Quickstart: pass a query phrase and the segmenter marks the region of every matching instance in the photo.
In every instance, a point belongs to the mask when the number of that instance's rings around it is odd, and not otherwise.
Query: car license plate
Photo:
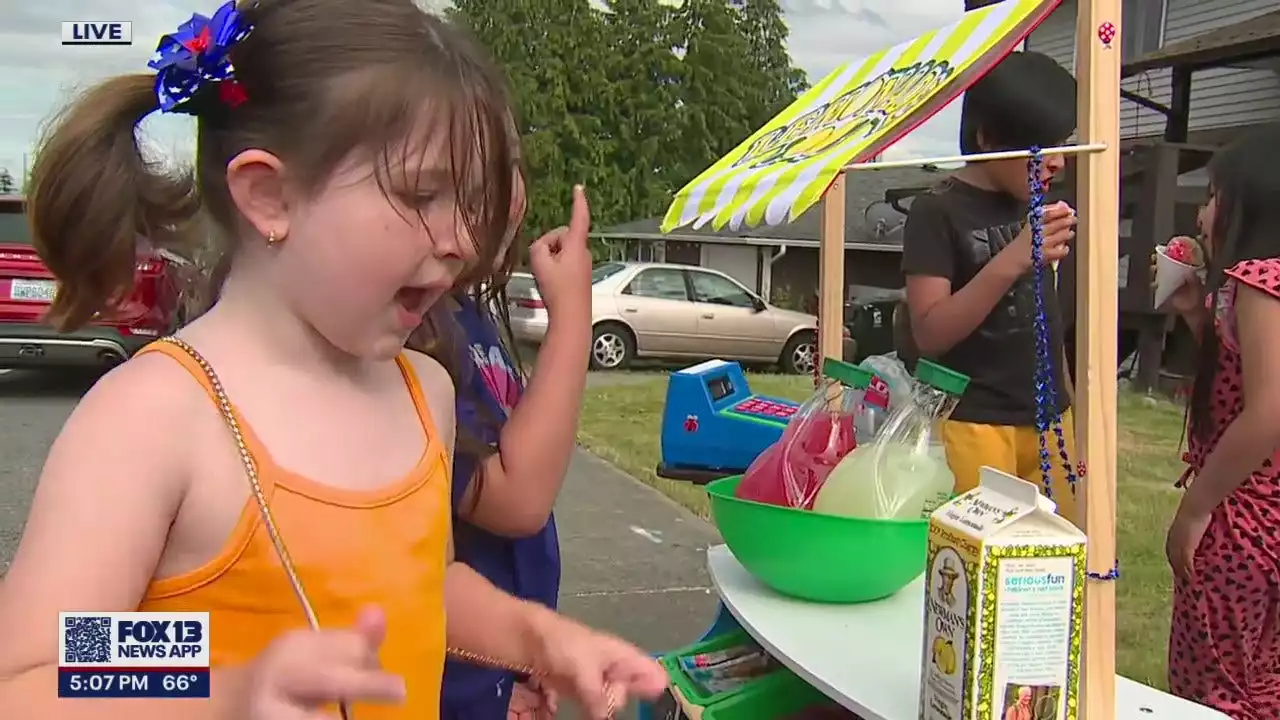
[[[52,302],[56,293],[57,286],[53,280],[37,280],[13,279],[10,283],[10,299],[46,302]]]

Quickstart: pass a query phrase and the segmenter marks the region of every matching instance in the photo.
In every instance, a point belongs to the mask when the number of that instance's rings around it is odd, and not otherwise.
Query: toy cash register
[[[702,484],[721,477],[743,473],[759,454],[781,437],[784,428],[799,407],[797,403],[752,394],[740,365],[735,362],[711,360],[670,374],[661,432],[662,461],[657,470],[658,476]]]

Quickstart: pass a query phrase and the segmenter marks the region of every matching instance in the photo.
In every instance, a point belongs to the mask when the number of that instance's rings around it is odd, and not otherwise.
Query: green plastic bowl
[[[882,599],[897,592],[923,573],[926,565],[928,520],[881,520],[841,517],[739,499],[734,494],[742,476],[731,476],[706,485],[713,519],[729,549],[750,574],[776,591],[805,600],[835,603],[856,603]]]

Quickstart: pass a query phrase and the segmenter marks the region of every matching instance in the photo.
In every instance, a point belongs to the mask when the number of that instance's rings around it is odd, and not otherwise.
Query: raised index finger
[[[575,185],[573,189],[573,202],[571,218],[569,226],[569,234],[576,238],[586,238],[589,233],[591,223],[589,206],[586,195],[584,185]]]

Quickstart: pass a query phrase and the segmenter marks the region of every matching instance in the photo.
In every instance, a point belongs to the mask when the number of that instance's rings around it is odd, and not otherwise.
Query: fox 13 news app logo
[[[159,613],[117,612],[113,613],[61,613],[59,619],[59,698],[208,698],[210,694],[209,647],[209,613]]]

